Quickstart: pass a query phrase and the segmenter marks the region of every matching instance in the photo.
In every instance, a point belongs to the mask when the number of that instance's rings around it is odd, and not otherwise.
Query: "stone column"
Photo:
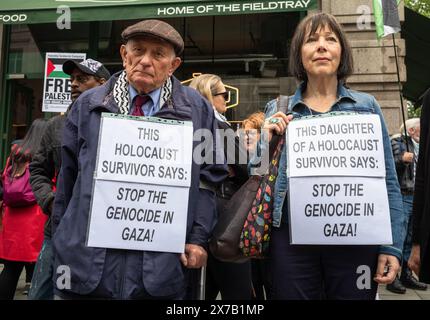
[[[366,92],[375,96],[382,108],[384,115],[390,134],[397,133],[402,122],[400,99],[395,57],[392,36],[388,36],[379,41],[376,39],[376,35],[374,22],[372,0],[320,0],[320,7],[322,11],[333,14],[343,26],[352,47],[354,58],[354,74],[348,80],[348,86],[353,89]],[[400,74],[400,78],[402,82],[406,82],[406,71],[404,62],[405,50],[405,44],[404,40],[400,38],[400,33],[396,33],[395,37]],[[401,22],[404,21],[404,7],[402,1],[399,7],[399,14]],[[406,110],[406,101],[404,105]]]

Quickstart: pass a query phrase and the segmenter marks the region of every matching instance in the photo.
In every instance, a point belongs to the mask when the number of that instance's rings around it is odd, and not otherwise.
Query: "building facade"
[[[348,85],[352,88],[373,94],[381,105],[390,133],[396,133],[401,122],[400,96],[392,37],[380,41],[376,40],[371,0],[345,0],[243,1],[197,1],[125,0],[120,3],[109,0],[70,2],[70,7],[58,7],[69,2],[61,0],[41,0],[36,3],[28,1],[29,5],[20,9],[12,8],[12,4],[0,4],[0,56],[1,60],[0,97],[0,160],[4,161],[10,149],[10,142],[23,136],[34,118],[53,116],[42,111],[45,54],[49,52],[85,52],[87,56],[103,62],[112,73],[122,69],[119,49],[121,42],[120,33],[127,26],[144,18],[160,18],[172,24],[182,35],[185,41],[185,48],[182,65],[175,74],[180,80],[187,80],[195,73],[214,73],[220,75],[226,84],[239,88],[239,104],[228,110],[227,116],[230,120],[241,121],[254,111],[263,110],[266,102],[280,94],[292,94],[297,84],[288,74],[288,52],[293,33],[300,20],[308,14],[320,10],[335,15],[343,25],[352,45],[355,63],[354,75],[348,79]],[[405,81],[405,68],[403,60],[405,53],[404,42],[397,33],[396,41],[401,80]],[[398,9],[403,21],[403,6]],[[67,25],[69,14],[72,24]]]

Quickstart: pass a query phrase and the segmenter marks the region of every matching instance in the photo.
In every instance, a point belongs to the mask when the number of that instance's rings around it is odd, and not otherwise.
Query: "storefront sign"
[[[157,16],[167,17],[172,16],[206,15],[218,15],[241,14],[275,12],[287,11],[308,10],[313,4],[313,0],[297,0],[293,1],[230,1],[222,3],[218,2],[194,4],[187,4],[176,6],[168,6],[157,8]]]
[[[392,244],[389,206],[385,178],[385,162],[380,119],[378,115],[340,115],[336,116],[318,116],[291,122],[288,127],[289,212],[292,244],[336,244],[340,245],[351,244]]]
[[[72,22],[93,21],[110,21],[114,20],[179,17],[192,16],[229,15],[296,11],[304,11],[318,9],[318,0],[299,0],[279,1],[257,0],[218,1],[204,0],[173,1],[157,0],[148,1],[144,0],[81,0],[77,1],[57,0],[45,0],[31,1],[21,1],[17,6],[16,1],[5,1],[0,4],[0,23],[10,24],[27,23],[41,23],[56,22],[62,14],[56,11],[59,6],[69,6]]]
[[[103,114],[100,129],[100,136],[88,233],[87,245],[93,247],[184,253],[188,205],[189,189],[191,181],[191,171],[193,130],[192,123],[154,118],[148,119],[108,114]]]
[[[86,59],[86,53],[46,53],[43,100],[42,112],[65,112],[72,101],[71,96],[70,77],[71,76],[63,72],[62,67],[63,63],[68,60],[72,60],[80,62]]]

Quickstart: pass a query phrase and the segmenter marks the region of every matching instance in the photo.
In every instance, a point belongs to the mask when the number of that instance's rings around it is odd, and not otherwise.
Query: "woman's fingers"
[[[267,129],[273,132],[273,130],[276,134],[280,135],[284,134],[285,131],[289,122],[292,120],[293,116],[291,115],[287,115],[282,112],[277,112],[272,116],[266,119],[264,127],[264,129]]]

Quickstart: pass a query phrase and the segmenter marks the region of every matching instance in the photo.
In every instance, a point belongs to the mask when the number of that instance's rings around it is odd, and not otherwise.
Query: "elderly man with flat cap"
[[[67,270],[54,275],[55,293],[59,299],[89,298],[114,299],[181,299],[185,297],[189,269],[202,267],[206,262],[207,255],[205,247],[215,220],[215,200],[212,188],[228,175],[226,164],[192,162],[189,194],[188,205],[185,247],[185,252],[181,254],[175,253],[110,249],[90,247],[86,245],[87,231],[100,128],[101,112],[140,116],[151,116],[175,120],[192,121],[194,131],[201,129],[209,130],[215,135],[216,126],[212,106],[194,90],[183,85],[172,75],[181,63],[180,55],[184,47],[183,39],[171,25],[158,20],[145,20],[127,28],[121,33],[124,43],[120,49],[124,70],[113,75],[105,85],[84,93],[79,98],[67,118],[63,134],[62,155],[63,159],[54,206],[53,223],[53,243],[55,251],[55,270],[66,270],[61,266],[67,266]],[[212,149],[214,160],[223,152],[214,145]],[[199,145],[201,141],[193,141],[193,148]],[[65,282],[68,271],[71,276]]]

